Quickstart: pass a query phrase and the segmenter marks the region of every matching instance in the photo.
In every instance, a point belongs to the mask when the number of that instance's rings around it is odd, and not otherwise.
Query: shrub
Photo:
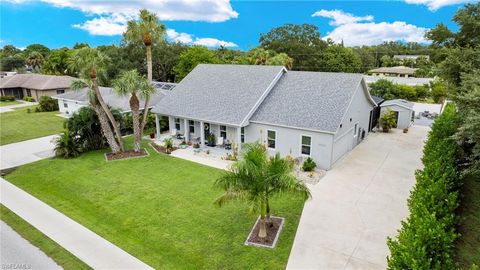
[[[90,107],[83,107],[76,112],[65,122],[65,126],[70,132],[77,140],[82,147],[82,149],[87,151],[101,149],[106,146],[106,142],[102,132],[101,126],[98,118],[94,110]]]
[[[40,96],[39,104],[36,110],[38,112],[47,112],[60,110],[59,109],[57,100],[54,99],[48,96],[42,96],[41,98]]]
[[[0,101],[14,101],[15,99],[15,97],[13,96],[1,96],[0,99]]]
[[[380,118],[379,121],[379,123],[382,128],[384,132],[387,132],[392,128],[396,126],[396,117],[394,112],[389,108],[387,108],[387,109]]]
[[[458,235],[455,231],[457,219],[455,212],[458,205],[458,184],[457,160],[459,153],[459,147],[452,138],[457,129],[457,123],[455,107],[451,103],[434,123],[424,148],[424,154],[422,160],[425,168],[416,172],[416,184],[408,200],[410,214],[406,221],[402,221],[402,226],[396,239],[388,238],[387,242],[391,255],[387,258],[388,264],[388,269],[454,269],[453,250],[454,242]]]
[[[215,146],[216,144],[216,139],[214,134],[213,133],[209,133],[207,136],[207,145],[210,146]]]
[[[171,138],[165,138],[164,141],[164,145],[167,152],[168,153],[170,153],[173,148],[173,139]]]
[[[54,152],[57,157],[61,157],[67,159],[76,157],[80,155],[81,151],[81,147],[75,139],[75,137],[71,135],[69,131],[68,130],[64,130],[62,134],[56,139],[55,144]]]
[[[302,167],[303,171],[307,171],[309,172],[314,171],[314,170],[316,166],[316,164],[311,157],[308,157],[303,163]]]
[[[34,102],[35,100],[34,101],[33,97],[26,96],[22,99],[25,101],[30,102]]]

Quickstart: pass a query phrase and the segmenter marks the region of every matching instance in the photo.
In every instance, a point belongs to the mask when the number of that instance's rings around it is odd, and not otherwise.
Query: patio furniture
[[[176,133],[176,139],[183,140],[184,140],[184,138],[183,134],[178,133],[177,135]]]
[[[222,137],[217,137],[217,145],[219,146],[223,146],[224,144],[224,138]]]
[[[225,143],[224,148],[227,150],[231,150],[232,149],[232,145],[229,141],[228,139]]]
[[[171,134],[172,136],[176,136],[177,134],[177,130],[175,129],[171,129]]]

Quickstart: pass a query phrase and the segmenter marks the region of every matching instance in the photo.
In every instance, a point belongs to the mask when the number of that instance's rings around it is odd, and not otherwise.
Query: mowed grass
[[[232,203],[220,209],[212,203],[222,192],[213,188],[213,182],[224,172],[213,168],[157,153],[145,145],[150,153],[148,157],[108,162],[104,158],[104,151],[90,152],[72,160],[54,159],[44,160],[21,167],[12,173],[6,176],[7,180],[59,210],[153,267],[159,269],[285,269],[304,202],[300,199],[288,196],[274,199],[271,204],[273,215],[286,218],[276,249],[252,247],[243,245],[257,217],[248,213],[248,206],[243,203]]]
[[[56,263],[66,269],[91,269],[91,268],[55,242],[42,233],[4,206],[0,204],[0,219],[10,226],[15,231],[25,239],[43,251],[48,256],[55,260]]]
[[[0,101],[0,107],[8,106],[12,105],[21,104],[19,101]]]
[[[475,264],[480,267],[480,179],[473,177],[467,177],[461,189],[461,201],[459,209],[460,220],[458,230],[461,235],[456,242],[456,260],[462,269],[466,269]]]
[[[59,113],[58,111],[52,112],[34,112],[36,106],[30,106],[28,107],[23,107],[15,109],[15,111],[11,112],[0,113],[0,145],[8,144],[59,133],[63,130],[63,124],[65,120],[61,117],[55,115]],[[27,113],[28,108],[33,112]]]

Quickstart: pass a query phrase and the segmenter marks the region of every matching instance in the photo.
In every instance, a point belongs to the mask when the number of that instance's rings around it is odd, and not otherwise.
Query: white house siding
[[[337,132],[334,137],[332,160],[332,164],[358,144],[361,140],[362,130],[365,130],[365,138],[368,134],[368,130],[370,118],[370,112],[374,107],[372,103],[368,99],[362,85],[359,85],[354,95],[350,105],[342,121],[341,128],[339,125]],[[357,125],[357,129],[356,134],[354,134],[356,123]]]
[[[393,111],[398,113],[398,119],[397,128],[403,129],[406,128],[410,127],[410,126],[412,122],[412,113],[415,111],[396,105],[387,105],[389,106],[382,107],[381,110],[381,114],[382,114],[389,108]]]
[[[333,136],[332,134],[309,131],[263,124],[255,123],[250,123],[245,129],[245,142],[253,142],[259,140],[261,143],[266,145],[267,141],[267,130],[272,130],[276,131],[276,146],[275,150],[268,149],[269,154],[273,155],[278,152],[283,157],[288,154],[295,158],[301,157],[301,136],[303,135],[311,137],[311,158],[316,162],[318,167],[324,169],[330,169],[331,165],[331,160]]]
[[[78,111],[79,109],[88,105],[83,103],[69,100],[59,99],[56,101],[58,102],[59,110],[61,114],[67,117],[69,117],[74,113]],[[66,107],[65,108],[65,103],[68,106]]]

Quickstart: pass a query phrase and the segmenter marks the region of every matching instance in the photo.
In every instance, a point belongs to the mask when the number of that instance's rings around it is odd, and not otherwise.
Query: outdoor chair
[[[224,144],[224,138],[222,137],[217,137],[217,145],[219,146],[223,146]]]

